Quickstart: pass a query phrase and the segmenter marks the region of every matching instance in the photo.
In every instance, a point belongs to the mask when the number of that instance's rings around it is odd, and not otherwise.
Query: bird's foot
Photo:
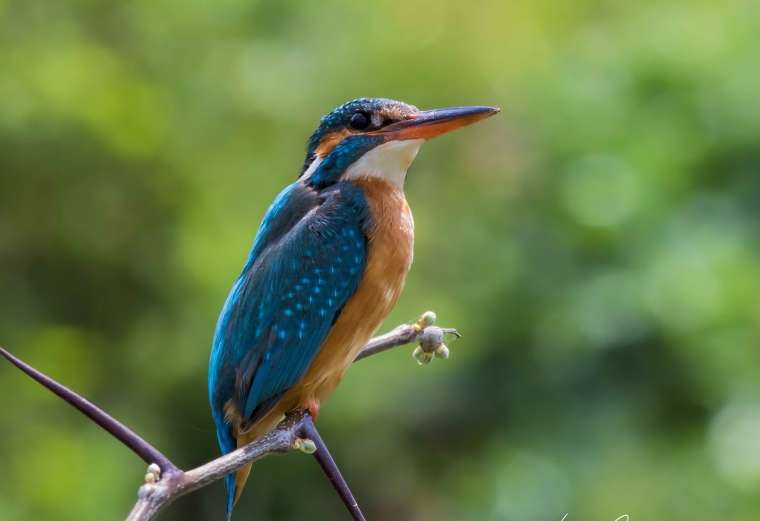
[[[444,359],[448,359],[450,355],[450,351],[444,340],[447,335],[453,335],[456,339],[462,336],[456,329],[450,328],[442,328],[434,325],[437,318],[435,313],[431,311],[427,311],[421,315],[414,325],[420,332],[417,338],[418,344],[412,355],[420,366],[430,363],[434,357]]]
[[[313,421],[316,421],[318,417],[320,409],[320,402],[316,399],[310,399],[306,405],[306,409]]]

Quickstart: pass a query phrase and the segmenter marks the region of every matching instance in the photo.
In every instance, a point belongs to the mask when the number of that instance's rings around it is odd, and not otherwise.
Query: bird
[[[226,454],[271,431],[289,410],[306,410],[315,421],[322,403],[339,384],[342,375],[397,302],[413,259],[414,223],[403,189],[407,172],[424,141],[496,114],[501,109],[489,106],[469,106],[424,110],[403,102],[382,98],[359,98],[344,103],[323,117],[307,143],[306,156],[297,179],[278,194],[265,214],[241,272],[235,280],[220,313],[212,341],[208,377],[209,398],[220,451]],[[226,477],[226,513],[228,521],[250,473],[250,465]]]

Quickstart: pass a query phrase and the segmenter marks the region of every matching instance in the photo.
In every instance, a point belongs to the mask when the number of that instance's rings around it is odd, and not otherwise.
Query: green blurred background
[[[125,2],[0,0],[0,343],[111,411],[186,468],[217,454],[206,396],[207,356],[215,318],[269,202],[299,172],[306,139],[322,114],[354,96],[392,96],[426,108],[463,104],[500,104],[501,116],[426,144],[408,177],[407,192],[417,223],[416,257],[405,294],[384,328],[413,319],[428,308],[464,333],[449,361],[419,368],[403,348],[353,367],[319,419],[322,430],[369,519],[546,521],[605,520],[629,513],[631,520],[759,520],[760,516],[760,88],[760,3],[747,1],[599,2],[269,2],[249,0],[138,0]],[[11,367],[0,363],[0,521],[121,519],[130,509],[146,466],[126,449]],[[237,511],[237,520],[348,519],[341,505],[311,458],[291,454],[258,463]],[[224,500],[221,482],[172,505],[161,520],[221,520]]]

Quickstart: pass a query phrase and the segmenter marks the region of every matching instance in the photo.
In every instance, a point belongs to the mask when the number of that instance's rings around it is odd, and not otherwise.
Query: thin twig
[[[165,474],[179,470],[166,456],[136,433],[107,413],[80,395],[66,387],[14,356],[4,348],[0,347],[0,354],[23,372],[77,409],[129,448],[148,464],[156,463]]]
[[[308,413],[304,418],[301,430],[303,437],[312,440],[315,444],[317,449],[314,453],[315,458],[346,506],[355,521],[366,521],[364,516],[360,508],[349,487],[321,437]]]
[[[77,409],[132,450],[149,465],[146,482],[139,490],[137,502],[126,521],[149,521],[155,518],[159,511],[177,498],[201,488],[247,465],[272,453],[285,452],[297,448],[313,454],[355,521],[364,521],[364,517],[355,499],[317,430],[309,415],[302,411],[294,411],[273,431],[245,446],[191,470],[182,471],[164,455],[140,436],[104,411],[81,396],[17,358],[0,346],[0,354],[26,374]],[[456,330],[441,328],[431,325],[435,320],[435,313],[427,312],[415,323],[398,326],[389,333],[372,339],[360,352],[355,361],[371,356],[395,347],[415,342],[420,342],[419,348],[431,358],[442,346],[444,334],[460,335]],[[317,451],[303,449],[306,445],[305,440],[309,440]]]
[[[388,333],[372,338],[359,353],[354,360],[355,362],[367,357],[377,354],[398,346],[414,342],[417,338],[421,331],[420,327],[416,324],[403,324],[398,326]]]
[[[426,352],[432,353],[438,348],[446,335],[452,335],[460,339],[461,335],[455,328],[441,328],[432,324],[436,319],[434,313],[427,311],[415,323],[399,325],[388,333],[372,338],[362,349],[356,357],[354,362],[399,346],[416,342],[420,342],[420,347]],[[435,339],[431,342],[427,339]]]

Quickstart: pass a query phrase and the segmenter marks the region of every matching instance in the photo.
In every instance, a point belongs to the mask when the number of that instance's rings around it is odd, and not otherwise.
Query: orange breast
[[[368,250],[364,276],[354,295],[346,303],[340,315],[302,380],[287,392],[274,408],[247,431],[237,433],[239,446],[269,431],[277,424],[284,413],[298,407],[312,407],[328,397],[338,384],[346,368],[351,365],[359,351],[371,337],[394,306],[401,292],[413,258],[413,218],[403,192],[391,183],[379,178],[369,178],[352,181],[362,188],[370,208],[373,224],[368,233]]]

